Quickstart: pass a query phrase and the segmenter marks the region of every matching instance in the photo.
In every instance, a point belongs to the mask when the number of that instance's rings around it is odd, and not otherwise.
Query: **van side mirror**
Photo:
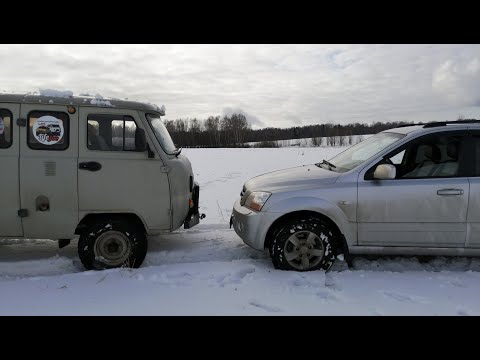
[[[376,167],[376,168],[373,175],[375,179],[387,180],[391,179],[395,179],[396,175],[396,169],[394,165],[388,164],[381,164]]]

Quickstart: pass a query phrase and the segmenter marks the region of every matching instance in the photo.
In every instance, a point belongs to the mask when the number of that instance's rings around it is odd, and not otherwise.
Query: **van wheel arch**
[[[75,232],[76,235],[82,235],[91,225],[95,223],[104,221],[108,219],[113,220],[119,220],[131,223],[136,225],[140,231],[147,233],[147,229],[145,225],[139,216],[133,213],[115,213],[117,214],[109,213],[90,213],[85,216],[76,227]]]

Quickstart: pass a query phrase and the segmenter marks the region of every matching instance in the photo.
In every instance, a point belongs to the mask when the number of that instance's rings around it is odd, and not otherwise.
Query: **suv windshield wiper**
[[[320,167],[320,165],[325,164],[329,166],[331,168],[328,170],[331,170],[335,168],[336,168],[336,166],[329,162],[325,160],[322,160],[322,162],[317,164],[316,165]]]

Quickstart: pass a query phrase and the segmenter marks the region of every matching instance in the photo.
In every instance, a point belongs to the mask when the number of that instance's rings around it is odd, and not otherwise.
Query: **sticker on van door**
[[[0,117],[0,134],[1,136],[4,132],[5,128],[4,122],[2,117]]]
[[[42,116],[35,121],[32,128],[33,134],[36,140],[42,144],[47,145],[52,145],[57,143],[63,138],[64,134],[63,121],[54,117],[50,115],[45,115],[47,116]]]

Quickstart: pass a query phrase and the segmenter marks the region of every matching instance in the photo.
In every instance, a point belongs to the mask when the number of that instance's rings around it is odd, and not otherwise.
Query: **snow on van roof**
[[[94,105],[110,107],[112,107],[115,105],[112,105],[110,101],[106,100],[98,99],[91,99],[90,104]]]
[[[73,97],[73,92],[68,90],[67,91],[63,91],[51,89],[41,89],[40,87],[39,91],[39,95],[44,96],[52,97],[69,98]]]
[[[87,105],[103,107],[111,107],[136,109],[144,111],[148,111],[159,112],[163,117],[165,114],[165,106],[163,105],[160,107],[154,104],[147,102],[127,100],[127,98],[123,99],[108,97],[104,97],[98,93],[92,95],[89,93],[83,92],[78,95],[74,95],[72,91],[67,90],[45,89],[40,88],[38,92],[20,93],[16,93],[4,91],[0,91],[0,102],[44,103],[67,105]]]

